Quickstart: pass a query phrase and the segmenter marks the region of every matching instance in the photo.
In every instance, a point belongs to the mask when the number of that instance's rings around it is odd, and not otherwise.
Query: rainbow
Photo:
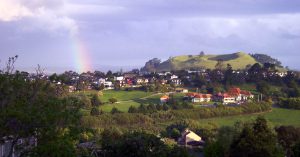
[[[73,54],[75,62],[76,71],[80,72],[84,72],[91,71],[91,64],[90,66],[91,61],[88,50],[86,47],[84,42],[82,41],[84,40],[80,40],[79,35],[73,35],[72,38],[72,44],[73,50],[72,50],[74,54]]]

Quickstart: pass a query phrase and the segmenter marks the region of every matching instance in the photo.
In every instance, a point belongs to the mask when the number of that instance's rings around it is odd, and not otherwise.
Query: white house
[[[114,89],[114,86],[112,82],[110,81],[105,81],[104,84],[105,89]]]
[[[188,129],[185,129],[182,133],[180,138],[178,139],[178,143],[182,145],[198,146],[202,145],[204,144],[204,140],[203,142],[202,138],[192,131]]]
[[[114,80],[117,81],[123,81],[124,79],[124,77],[122,76],[117,76],[119,77],[114,77]]]
[[[170,81],[176,85],[181,85],[182,83],[181,79],[175,78]]]
[[[212,97],[212,95],[210,94],[197,94],[192,98],[192,102],[196,103],[197,102],[210,102]]]
[[[173,75],[169,78],[172,79],[177,79],[179,77],[177,75]]]

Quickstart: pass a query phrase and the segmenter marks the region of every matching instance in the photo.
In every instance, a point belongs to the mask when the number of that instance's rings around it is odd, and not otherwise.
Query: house
[[[76,89],[76,87],[74,86],[68,86],[68,91],[71,93],[75,91]]]
[[[227,93],[219,93],[215,96],[214,100],[215,98],[215,101],[219,101],[223,103],[224,104],[236,103],[236,100],[234,96],[230,95]]]
[[[166,84],[167,82],[167,80],[163,79],[161,79],[160,82],[162,84]]]
[[[160,100],[161,103],[165,103],[169,101],[169,96],[165,95],[161,97]]]
[[[105,89],[114,89],[114,86],[112,82],[110,81],[105,81],[104,84]]]
[[[99,84],[105,84],[106,80],[105,78],[101,78],[98,80]]]
[[[251,92],[243,90],[242,90],[239,88],[231,88],[228,90],[228,94],[233,96],[235,97],[235,101],[245,101],[249,99],[254,97],[255,96],[251,94]]]
[[[173,79],[178,79],[178,76],[176,75],[171,75],[170,77],[171,81]]]
[[[278,76],[283,77],[287,75],[287,72],[276,72],[276,76],[277,74]]]
[[[249,99],[255,98],[253,97],[255,96],[248,91],[242,90],[239,88],[231,88],[225,93],[219,93],[214,97],[215,101],[220,101],[224,103],[225,104],[234,103],[238,103],[247,101]]]
[[[132,86],[133,84],[133,79],[129,78],[126,78],[125,80],[125,84],[129,86]]]
[[[166,76],[172,73],[170,72],[162,72],[160,73],[156,73],[160,76]]]
[[[16,144],[15,145],[12,149],[12,153],[11,155],[12,157],[16,157],[20,156],[23,151],[28,151],[26,150],[32,149],[32,148],[37,146],[37,139],[33,137],[28,137],[30,138],[22,138],[18,139]],[[3,141],[0,144],[0,157],[5,157],[9,156],[11,145],[12,147],[12,140],[8,137],[3,137],[1,140]],[[22,148],[24,149],[19,149]]]
[[[145,83],[146,84],[150,81],[147,79],[142,77],[139,77],[135,78],[135,81],[137,85],[144,84]]]
[[[188,93],[188,89],[182,88],[177,88],[174,90],[178,93]]]
[[[138,76],[138,74],[134,73],[125,73],[123,74],[124,78],[127,78],[132,79]]]
[[[204,140],[203,142],[202,138],[192,131],[188,129],[186,129],[181,133],[181,137],[178,140],[178,144],[188,146],[202,146],[204,144]]]
[[[210,102],[212,97],[212,95],[210,94],[199,94],[195,95],[192,99],[192,102],[196,103],[197,102]]]
[[[123,81],[124,79],[124,77],[122,76],[121,76],[114,77],[114,80],[117,81]]]
[[[182,84],[181,79],[175,78],[170,81],[176,85],[181,85]]]
[[[212,99],[212,95],[210,94],[192,93],[188,93],[187,92],[186,97],[188,97],[188,99],[194,103],[201,102],[210,102]]]

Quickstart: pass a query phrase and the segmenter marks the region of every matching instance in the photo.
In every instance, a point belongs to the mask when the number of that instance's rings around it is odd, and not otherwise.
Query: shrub
[[[86,108],[90,108],[92,106],[91,101],[86,95],[82,94],[78,95],[78,97],[80,102],[80,106]]]
[[[93,107],[91,110],[90,114],[93,116],[97,116],[102,114],[103,112],[103,111],[98,109],[97,107]]]
[[[137,113],[138,111],[139,110],[135,107],[134,106],[130,106],[128,110],[128,113]]]
[[[113,104],[117,102],[117,99],[115,98],[110,98],[108,101]]]
[[[300,98],[280,98],[279,101],[278,105],[281,107],[285,108],[294,109],[300,109]]]
[[[91,99],[91,105],[94,106],[98,106],[102,104],[103,104],[98,95],[96,94],[94,94]]]
[[[116,107],[113,107],[111,111],[111,114],[121,113],[123,112],[119,111]]]

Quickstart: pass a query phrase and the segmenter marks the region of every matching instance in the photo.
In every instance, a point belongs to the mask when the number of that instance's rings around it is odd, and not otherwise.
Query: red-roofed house
[[[253,98],[255,96],[251,94],[252,93],[248,91],[240,90],[240,88],[230,88],[227,93],[219,93],[215,96],[215,100],[218,101],[220,101],[224,103],[225,104],[232,103],[243,102],[249,99],[249,98]]]
[[[207,102],[211,101],[212,95],[210,94],[197,94],[192,98],[192,102],[195,102],[193,103],[198,102]]]
[[[165,103],[169,101],[169,96],[165,95],[161,97],[160,100],[161,103]]]

